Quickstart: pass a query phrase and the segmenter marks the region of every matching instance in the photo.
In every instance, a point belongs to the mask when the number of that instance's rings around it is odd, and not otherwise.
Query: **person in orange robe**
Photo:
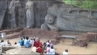
[[[34,45],[32,46],[36,47],[37,50],[35,51],[39,53],[43,53],[43,51],[42,44],[38,38],[36,38],[34,42]]]

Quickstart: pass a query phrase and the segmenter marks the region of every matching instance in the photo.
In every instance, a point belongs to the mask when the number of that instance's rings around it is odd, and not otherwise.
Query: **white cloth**
[[[50,52],[45,53],[48,55],[55,55],[55,49],[50,49]]]
[[[6,43],[2,42],[1,41],[0,46],[5,46],[5,44]]]
[[[37,48],[36,47],[32,47],[31,50],[32,52],[36,52]]]
[[[48,42],[46,44],[46,48],[49,44],[51,46],[49,47],[53,46],[53,44]]]
[[[55,54],[55,49],[50,49],[50,54],[53,55]]]
[[[46,54],[49,55],[50,55],[50,47],[47,47],[46,50]]]
[[[68,55],[68,52],[65,52],[64,50],[63,55]]]
[[[6,46],[11,46],[11,44],[6,43]]]
[[[50,44],[48,43],[50,42],[46,42],[46,45]]]

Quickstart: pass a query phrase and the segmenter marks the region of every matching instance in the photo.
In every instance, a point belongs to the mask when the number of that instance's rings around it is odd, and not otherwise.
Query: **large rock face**
[[[97,17],[92,16],[92,14],[95,14],[93,12],[95,11],[81,10],[72,6],[64,5],[65,4],[58,5],[60,4],[54,4],[54,5],[48,8],[48,13],[45,18],[45,22],[41,27],[42,29],[55,30],[64,31],[62,30],[66,31],[64,30],[71,31],[87,31],[85,32],[90,31],[92,31],[97,32],[97,24],[96,26],[97,22],[96,17],[97,19]],[[97,15],[96,12],[95,15]]]
[[[0,29],[2,25],[4,20],[4,16],[6,13],[7,6],[7,2],[3,0],[0,0]]]
[[[0,19],[1,17],[0,22],[0,29],[3,28],[3,29],[10,28],[8,29],[12,28],[12,27],[12,26],[16,25],[16,27],[13,27],[13,28],[21,27],[25,28],[26,24],[26,18],[27,20],[26,15],[26,8],[25,10],[27,0],[20,0],[20,4],[21,3],[19,7],[19,8],[14,5],[11,7],[15,7],[14,11],[14,15],[13,15],[8,12],[10,11],[9,7],[11,3],[11,0],[1,0],[0,3],[0,8],[3,8],[1,9],[0,10]],[[34,10],[33,14],[34,12],[34,22],[35,20],[34,25],[35,23],[34,27],[40,28],[41,25],[44,21],[44,19],[47,13],[48,6],[54,3],[58,3],[58,1],[50,0],[43,1],[45,0],[42,1],[42,0],[41,1],[37,0],[36,1],[32,0],[34,3],[33,8],[34,6],[33,12]],[[15,21],[12,20],[13,18],[14,20]],[[14,4],[16,4],[15,2]],[[6,11],[5,9],[6,7]],[[14,19],[13,17],[14,16]]]
[[[62,0],[42,0],[44,1],[40,0],[42,1],[37,0],[35,1],[33,0],[34,5],[33,3],[34,10],[33,8],[34,13],[33,11],[34,15],[33,13],[34,19],[34,26],[32,27],[36,28],[40,28],[41,27],[42,29],[53,30],[62,30],[77,31],[97,31],[97,11],[91,11],[85,10],[81,10],[71,5],[64,4],[63,5]],[[1,17],[0,22],[0,30],[1,28],[5,29],[7,28],[11,29],[14,24],[12,22],[14,21],[10,19],[13,18],[10,16],[13,16],[9,14],[9,10],[11,9],[8,9],[9,5],[11,1],[12,0],[1,0],[0,3],[0,19]],[[23,0],[20,0],[21,7],[20,5],[18,10],[18,8],[15,8],[15,13],[16,11],[15,15],[16,13],[15,18],[16,20],[15,21],[16,27],[13,28],[15,28],[20,27],[25,28],[27,23],[26,20],[27,19],[26,16],[26,10],[25,8],[27,0],[21,1]],[[45,19],[47,19],[51,21],[46,22]],[[47,15],[48,16],[51,16],[50,19],[48,19]],[[54,17],[54,21],[52,21],[53,19]],[[31,20],[30,23],[32,23]],[[51,23],[48,23],[49,22]]]

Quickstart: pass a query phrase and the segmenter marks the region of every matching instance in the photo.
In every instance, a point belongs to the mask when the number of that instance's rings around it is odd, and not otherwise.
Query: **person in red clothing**
[[[34,47],[36,47],[36,52],[41,53],[43,53],[42,44],[39,39],[40,38],[36,38],[34,42],[33,48]]]

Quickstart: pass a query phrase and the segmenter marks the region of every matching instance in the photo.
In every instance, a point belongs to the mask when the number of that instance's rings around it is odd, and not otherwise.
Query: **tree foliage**
[[[97,0],[62,0],[67,4],[71,4],[84,9],[97,9]]]

